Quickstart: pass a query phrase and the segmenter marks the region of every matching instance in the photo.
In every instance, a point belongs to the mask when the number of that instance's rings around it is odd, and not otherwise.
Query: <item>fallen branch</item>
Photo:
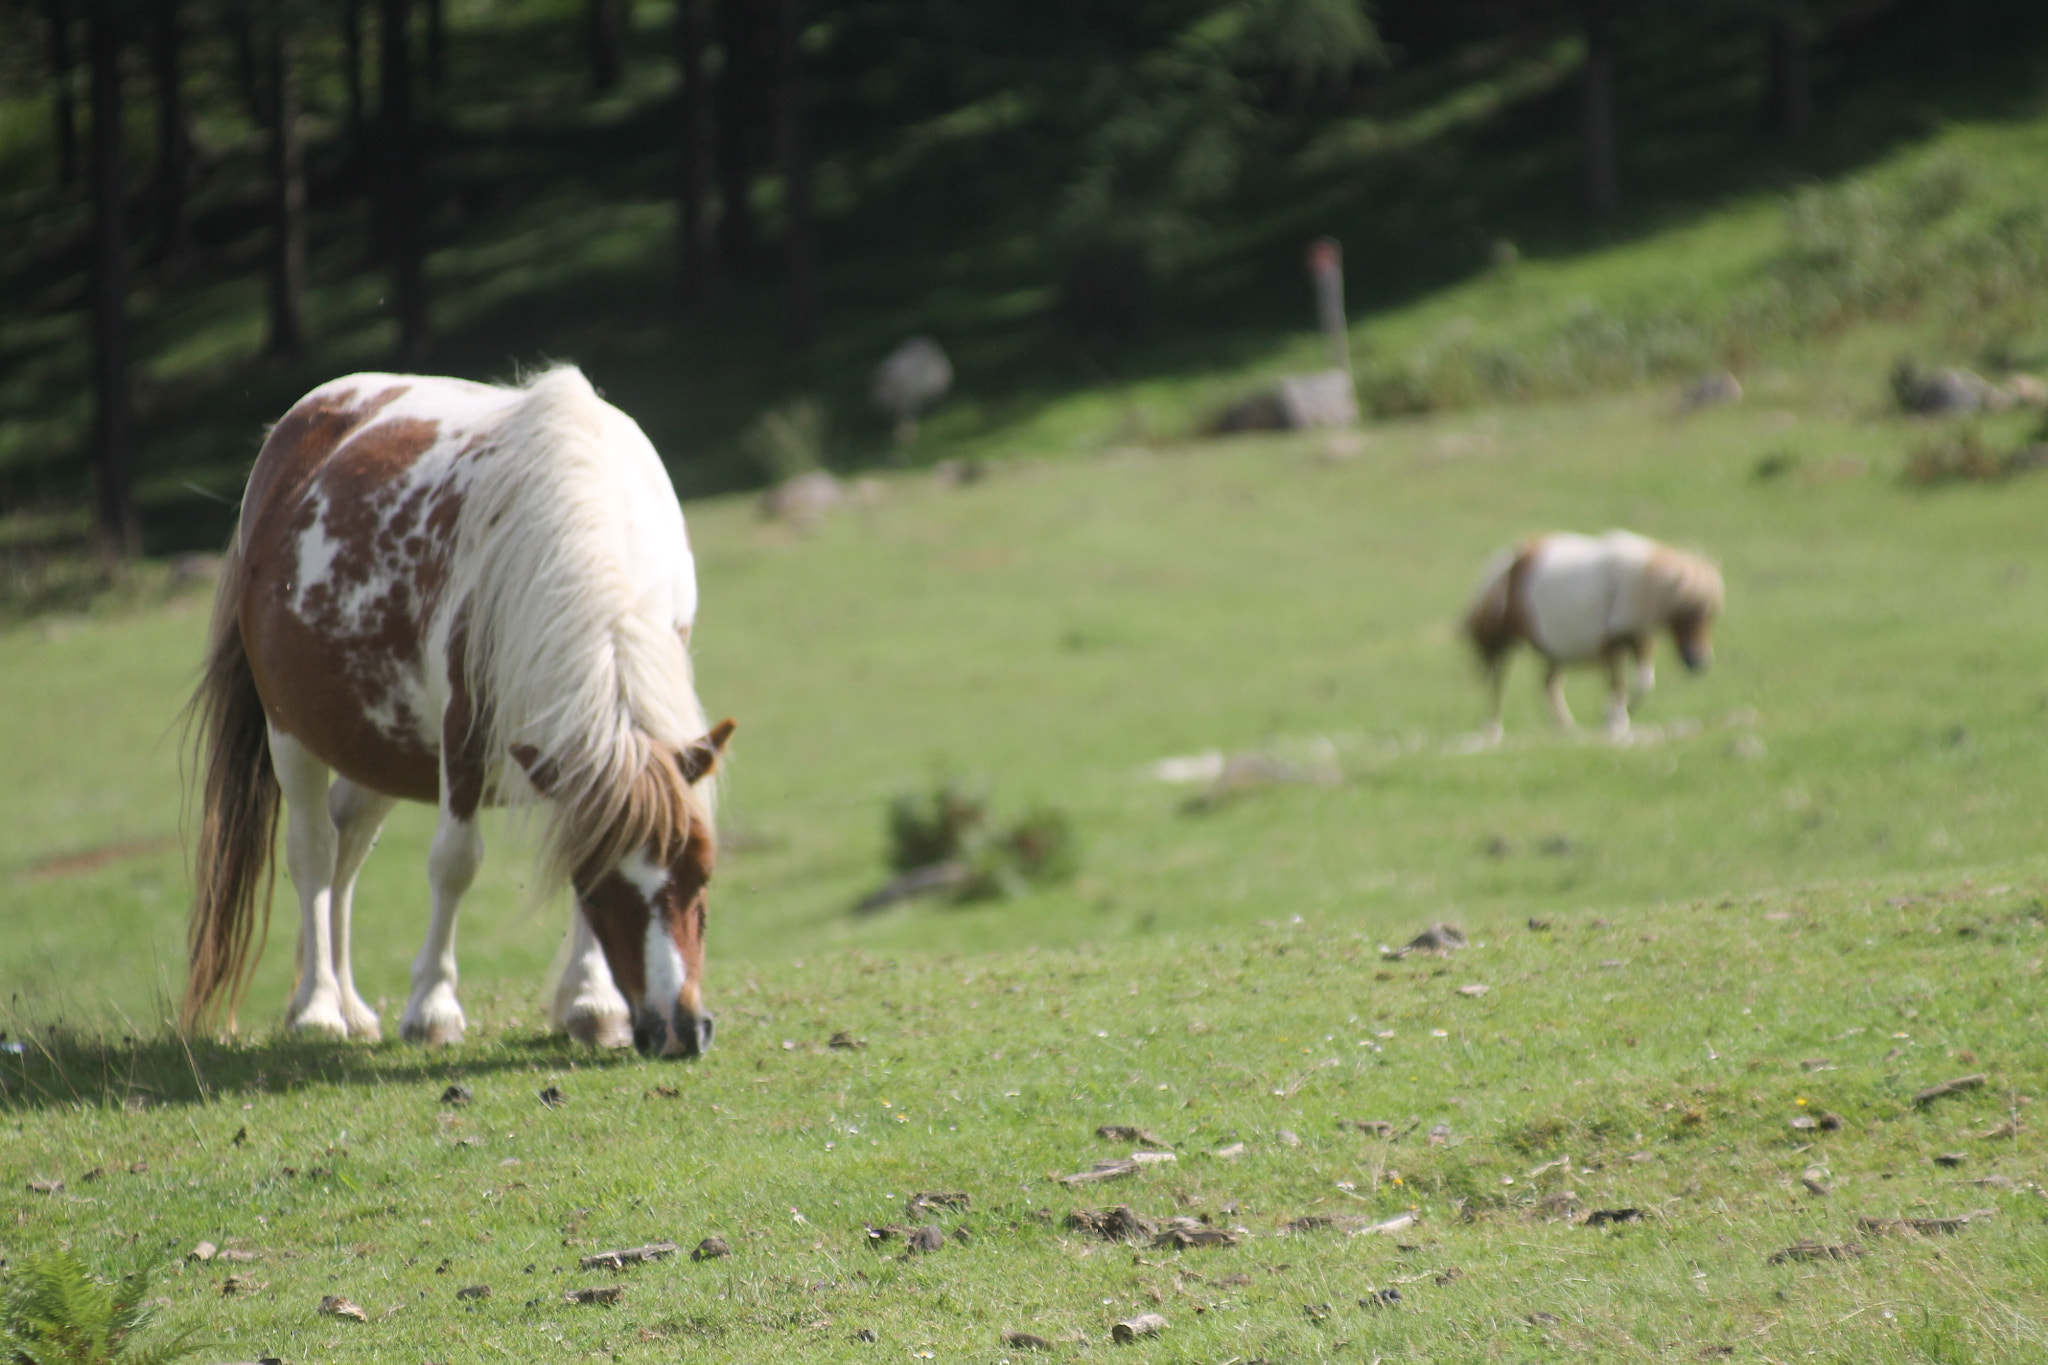
[[[1906,1233],[1922,1235],[1939,1234],[1956,1234],[1975,1222],[1981,1222],[1996,1215],[1996,1209],[1985,1208],[1965,1214],[1942,1218],[1927,1218],[1858,1216],[1857,1227],[1867,1232],[1880,1235]]]
[[[1944,1097],[1980,1088],[1987,1082],[1987,1075],[1980,1073],[1957,1078],[1928,1088],[1917,1093],[1912,1102],[1917,1106],[1924,1106]]]
[[[952,860],[921,867],[901,874],[861,899],[853,908],[855,914],[873,913],[905,900],[948,893],[956,890],[967,882],[970,867],[963,861]]]
[[[1125,1177],[1136,1173],[1140,1168],[1140,1163],[1131,1159],[1104,1159],[1096,1162],[1089,1170],[1052,1177],[1056,1181],[1070,1186],[1088,1184]]]
[[[620,1269],[629,1264],[638,1264],[658,1260],[676,1253],[680,1249],[675,1242],[664,1241],[638,1247],[599,1253],[581,1258],[579,1264],[582,1270],[607,1269]]]

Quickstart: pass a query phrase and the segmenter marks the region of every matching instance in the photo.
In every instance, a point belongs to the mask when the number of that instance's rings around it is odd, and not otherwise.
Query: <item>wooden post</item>
[[[1315,292],[1318,322],[1329,349],[1331,367],[1350,375],[1351,369],[1343,295],[1343,286],[1340,243],[1334,238],[1324,237],[1316,240],[1310,247],[1308,265]]]

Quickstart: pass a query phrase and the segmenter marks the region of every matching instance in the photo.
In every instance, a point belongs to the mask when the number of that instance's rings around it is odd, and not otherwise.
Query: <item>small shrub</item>
[[[891,869],[900,875],[952,864],[958,875],[931,884],[926,893],[943,889],[956,903],[1013,898],[1035,885],[1049,885],[1071,878],[1079,866],[1079,841],[1070,816],[1056,807],[1038,806],[1015,823],[999,830],[990,825],[985,801],[951,780],[926,793],[903,793],[891,802],[887,816],[888,856]]]
[[[1764,453],[1758,458],[1752,467],[1752,478],[1759,482],[1773,481],[1796,471],[1804,461],[1797,452],[1782,448]]]
[[[903,873],[959,859],[966,853],[969,839],[979,831],[986,817],[986,802],[949,780],[927,794],[901,793],[891,801],[887,819],[890,870]]]
[[[1000,842],[1010,860],[1027,881],[1039,884],[1052,884],[1070,879],[1078,869],[1079,842],[1070,817],[1059,808],[1042,806],[1033,810],[1002,836]]]
[[[1903,473],[1904,482],[1921,487],[1958,482],[1987,482],[2001,480],[2011,472],[2008,460],[1990,449],[1981,432],[1974,426],[1965,426],[1950,431],[1917,447],[1909,453]]]
[[[110,1282],[97,1277],[77,1253],[61,1250],[27,1256],[12,1273],[12,1291],[0,1316],[0,1350],[16,1365],[164,1365],[196,1351],[198,1343],[192,1332],[182,1331],[146,1345],[136,1342],[135,1335],[151,1323],[155,1309],[144,1301],[150,1286],[147,1271],[137,1271]]]
[[[1057,808],[1040,806],[1001,834],[980,842],[972,856],[966,879],[954,895],[960,903],[994,899],[1008,899],[1022,894],[1033,885],[1049,885],[1070,879],[1078,869],[1079,845],[1070,817]]]
[[[778,484],[825,467],[827,427],[824,409],[814,398],[802,397],[762,413],[743,435],[741,444],[771,483]]]

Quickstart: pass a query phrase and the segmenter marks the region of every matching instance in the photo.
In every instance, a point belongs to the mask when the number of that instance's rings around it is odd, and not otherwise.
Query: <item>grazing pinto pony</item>
[[[216,600],[205,674],[193,701],[205,769],[184,1025],[232,1020],[266,928],[280,796],[287,814],[286,859],[302,908],[297,982],[286,1023],[299,1032],[377,1039],[380,1021],[355,991],[350,964],[351,896],[358,871],[398,798],[439,805],[428,866],[433,914],[400,1028],[407,1041],[451,1043],[464,1035],[453,945],[457,908],[482,859],[477,812],[489,803],[529,804],[543,812],[542,883],[574,888],[574,944],[554,1009],[556,1023],[584,1040],[694,1058],[711,1042],[712,1022],[701,997],[707,888],[716,855],[709,780],[733,725],[705,729],[686,646],[696,607],[695,570],[678,501],[654,449],[634,421],[600,399],[580,371],[562,366],[513,389],[431,377],[364,374],[310,392],[272,429],[253,468]]]
[[[1491,687],[1491,713],[1486,735],[1493,742],[1501,737],[1504,678],[1509,654],[1516,642],[1528,642],[1547,662],[1545,686],[1552,713],[1562,727],[1574,724],[1563,694],[1561,673],[1565,666],[1599,660],[1609,670],[1611,694],[1605,729],[1617,739],[1628,732],[1630,695],[1623,662],[1631,656],[1636,664],[1635,695],[1646,694],[1654,684],[1653,652],[1656,632],[1668,628],[1683,662],[1696,673],[1711,664],[1711,628],[1725,601],[1721,575],[1709,561],[1628,532],[1612,531],[1599,537],[1560,533],[1540,536],[1497,556],[1489,565],[1463,624],[1479,655]]]

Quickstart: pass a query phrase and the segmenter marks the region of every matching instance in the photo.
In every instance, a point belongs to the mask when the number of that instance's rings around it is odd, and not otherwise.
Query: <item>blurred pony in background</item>
[[[1682,661],[1695,673],[1712,663],[1711,629],[1724,604],[1721,573],[1709,560],[1618,529],[1597,537],[1565,533],[1541,535],[1495,557],[1484,571],[1482,584],[1465,617],[1464,627],[1477,651],[1492,692],[1486,739],[1496,743],[1501,736],[1504,681],[1509,656],[1516,643],[1526,642],[1546,661],[1545,689],[1553,716],[1561,727],[1575,724],[1562,691],[1562,670],[1568,666],[1599,661],[1609,669],[1610,699],[1604,727],[1616,739],[1628,734],[1631,696],[1626,664],[1634,661],[1634,697],[1645,695],[1653,687],[1655,635],[1668,629]]]

